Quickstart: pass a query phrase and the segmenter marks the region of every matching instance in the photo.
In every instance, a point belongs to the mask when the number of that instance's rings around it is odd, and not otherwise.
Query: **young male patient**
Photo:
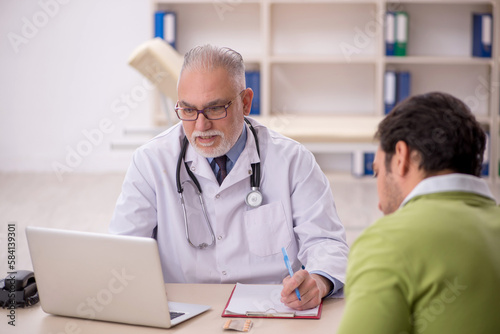
[[[363,333],[403,334],[408,333],[500,333],[500,211],[485,181],[479,178],[485,144],[485,134],[465,104],[451,95],[440,93],[430,93],[409,98],[396,107],[379,125],[376,137],[381,141],[373,165],[377,180],[380,210],[386,215],[366,230],[352,246],[348,264],[346,284],[346,307],[339,334]]]

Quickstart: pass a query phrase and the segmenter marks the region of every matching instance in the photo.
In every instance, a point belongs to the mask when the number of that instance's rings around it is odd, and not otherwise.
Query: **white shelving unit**
[[[182,54],[197,45],[209,43],[233,48],[243,55],[248,68],[261,70],[261,121],[283,133],[306,144],[316,153],[323,156],[339,154],[348,160],[349,152],[374,149],[372,138],[377,125],[383,116],[383,77],[386,69],[409,70],[412,76],[412,95],[437,90],[448,92],[462,99],[471,109],[490,134],[490,169],[488,179],[500,197],[499,161],[500,157],[500,120],[499,115],[500,83],[500,55],[498,43],[500,34],[500,0],[485,1],[473,0],[449,1],[411,0],[388,1],[380,0],[230,0],[222,1],[202,0],[156,0],[151,7],[155,10],[168,10],[177,12],[177,49]],[[407,57],[385,57],[384,15],[387,10],[404,10],[410,15]],[[473,12],[491,12],[494,18],[494,48],[492,59],[471,58],[472,31],[472,16]],[[163,114],[157,111],[157,126],[162,124]]]

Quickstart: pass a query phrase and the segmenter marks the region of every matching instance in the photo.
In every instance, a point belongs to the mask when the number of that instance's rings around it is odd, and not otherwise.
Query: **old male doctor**
[[[344,283],[348,249],[345,239],[345,232],[337,214],[329,182],[318,166],[312,154],[300,144],[265,127],[254,120],[244,118],[250,113],[253,91],[245,86],[244,63],[240,54],[231,49],[205,45],[190,50],[185,56],[178,84],[178,100],[175,111],[182,122],[170,128],[138,149],[127,172],[109,229],[111,233],[157,238],[165,282],[173,283],[249,283],[284,284],[280,299],[288,306],[298,310],[312,308],[318,305],[322,299],[339,293]],[[283,260],[282,247],[287,250],[295,274],[290,278]],[[295,288],[299,289],[301,300],[296,296]]]

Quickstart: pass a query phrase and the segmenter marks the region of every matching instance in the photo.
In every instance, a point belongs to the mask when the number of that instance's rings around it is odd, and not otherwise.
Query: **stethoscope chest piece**
[[[247,205],[254,208],[258,207],[262,204],[263,198],[262,194],[261,193],[257,187],[252,187],[250,192],[246,195],[245,201]]]

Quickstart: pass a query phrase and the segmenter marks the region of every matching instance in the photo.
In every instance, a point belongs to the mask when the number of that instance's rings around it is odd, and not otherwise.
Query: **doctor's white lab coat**
[[[299,270],[302,264],[309,271],[323,271],[341,282],[345,282],[348,247],[345,240],[345,232],[337,214],[329,183],[317,164],[313,155],[300,144],[273,131],[251,120],[258,134],[261,155],[259,159],[253,134],[248,130],[245,147],[233,168],[220,186],[206,158],[197,154],[190,145],[186,150],[185,161],[200,183],[205,206],[215,237],[215,244],[205,249],[196,249],[188,244],[185,234],[184,216],[176,185],[176,168],[184,132],[180,123],[170,128],[141,147],[134,153],[133,160],[127,172],[109,229],[110,233],[150,237],[157,226],[157,237],[164,278],[166,283],[258,283],[279,284],[288,274],[280,248],[286,247],[294,271]],[[202,213],[198,196],[190,185],[184,184],[184,194],[191,242],[196,245],[203,242],[210,243],[211,236]],[[245,204],[245,198],[250,189],[251,164],[261,161],[261,190],[264,200],[259,208],[251,208]],[[181,183],[190,179],[182,163],[180,177]]]

